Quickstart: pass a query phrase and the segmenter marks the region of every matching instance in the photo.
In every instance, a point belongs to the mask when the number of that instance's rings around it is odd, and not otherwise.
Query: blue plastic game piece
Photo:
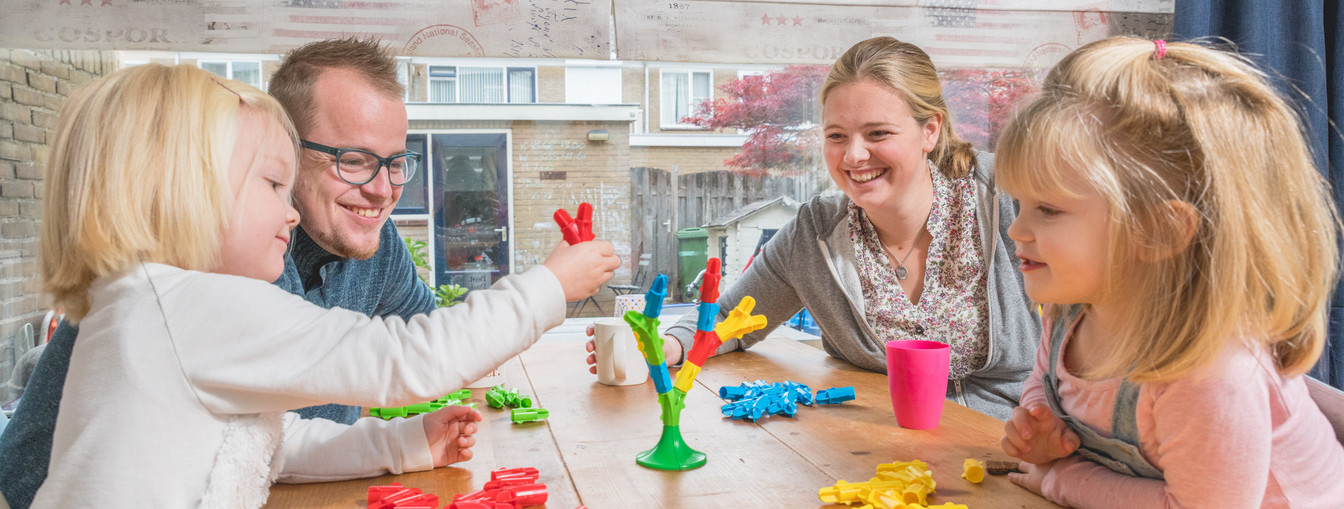
[[[855,399],[854,386],[833,388],[818,391],[815,400],[817,404],[837,404]]]

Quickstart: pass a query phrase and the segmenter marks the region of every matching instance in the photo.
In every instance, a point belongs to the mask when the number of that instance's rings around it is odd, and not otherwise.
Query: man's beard
[[[314,236],[314,240],[320,245],[331,246],[328,250],[334,254],[345,258],[349,258],[359,260],[366,260],[372,257],[379,250],[381,238],[377,238],[371,248],[363,249],[348,241],[346,237],[327,232],[323,232],[318,236]]]

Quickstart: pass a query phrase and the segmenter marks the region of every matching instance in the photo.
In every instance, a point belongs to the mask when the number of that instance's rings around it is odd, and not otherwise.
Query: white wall
[[[565,68],[565,102],[569,104],[622,104],[622,75],[621,68],[616,66],[584,67],[570,65]]]

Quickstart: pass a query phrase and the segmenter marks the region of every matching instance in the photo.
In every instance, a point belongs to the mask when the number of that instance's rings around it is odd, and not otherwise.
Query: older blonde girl
[[[1000,185],[1021,202],[1022,211],[1010,230],[1030,297],[1050,306],[1035,367],[1002,442],[1006,452],[1024,460],[1027,471],[1013,480],[1070,507],[1334,507],[1344,500],[1344,449],[1308,394],[1303,375],[1321,354],[1326,332],[1327,302],[1338,271],[1338,222],[1324,180],[1313,165],[1300,120],[1259,71],[1234,54],[1192,44],[1115,37],[1092,43],[1067,56],[1048,76],[1041,96],[1012,119],[999,142]]]

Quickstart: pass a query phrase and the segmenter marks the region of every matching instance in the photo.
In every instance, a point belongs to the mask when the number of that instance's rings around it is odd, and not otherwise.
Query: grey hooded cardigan
[[[812,314],[820,328],[822,345],[828,354],[871,371],[886,372],[885,346],[867,323],[853,244],[846,226],[850,199],[841,193],[833,192],[816,196],[801,207],[795,218],[772,238],[742,276],[720,295],[720,321],[747,294],[756,298],[754,313],[767,316],[768,327],[722,345],[716,354],[749,348],[805,307]],[[999,419],[1007,419],[1020,398],[1023,383],[1032,370],[1041,332],[1040,317],[1025,293],[1013,244],[1006,231],[1016,216],[1016,202],[998,192],[993,183],[993,155],[981,153],[974,177],[977,184],[977,218],[984,253],[989,253],[989,354],[985,364],[973,370],[966,378],[949,382],[948,398]],[[696,313],[688,313],[666,331],[690,351],[696,326]]]

